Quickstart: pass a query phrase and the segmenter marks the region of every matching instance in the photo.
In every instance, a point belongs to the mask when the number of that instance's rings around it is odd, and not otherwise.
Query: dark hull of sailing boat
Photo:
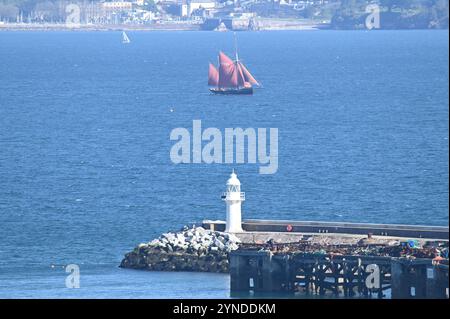
[[[249,88],[235,88],[237,89],[232,88],[228,89],[210,88],[210,91],[215,94],[228,95],[252,95],[253,93],[253,88],[251,87]]]

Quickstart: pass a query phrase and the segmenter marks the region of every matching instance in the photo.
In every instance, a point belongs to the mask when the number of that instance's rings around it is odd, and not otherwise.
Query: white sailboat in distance
[[[129,38],[125,32],[126,31],[122,31],[122,43],[127,44],[131,42]]]

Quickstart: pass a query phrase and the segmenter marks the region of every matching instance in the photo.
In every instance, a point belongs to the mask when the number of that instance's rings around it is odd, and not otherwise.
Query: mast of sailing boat
[[[251,85],[255,85],[260,88],[263,86],[251,75],[251,74],[241,61],[239,60],[238,49],[237,35],[235,31],[234,33],[234,37],[235,55],[235,66],[236,70],[238,70],[244,78],[244,83],[250,83]]]
[[[237,36],[235,31],[234,33],[234,39],[235,51],[235,55],[236,65],[239,61],[238,52],[237,40]]]
[[[235,31],[234,34],[234,38],[235,54],[235,62],[234,62],[236,70],[239,68],[239,64],[238,66],[239,61],[237,45],[237,36]],[[236,87],[237,90],[239,90],[239,84],[237,84]]]

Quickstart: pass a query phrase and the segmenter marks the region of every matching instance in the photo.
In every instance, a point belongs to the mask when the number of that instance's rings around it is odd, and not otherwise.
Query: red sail
[[[219,52],[219,64],[233,64],[233,62],[231,58],[230,58],[222,52]]]
[[[235,63],[227,56],[223,52],[219,52],[219,82],[218,84],[219,88],[234,88],[238,87],[238,74]]]
[[[242,71],[245,81],[250,83],[254,85],[260,85],[257,81],[251,74],[244,65],[240,62],[238,62],[239,66]]]
[[[238,86],[241,87],[245,87],[249,86],[249,83],[246,81],[241,64],[239,63],[241,62],[236,62],[236,69],[238,81]]]
[[[215,66],[210,63],[209,64],[208,81],[208,85],[211,86],[218,86],[219,80],[219,75],[218,71]]]

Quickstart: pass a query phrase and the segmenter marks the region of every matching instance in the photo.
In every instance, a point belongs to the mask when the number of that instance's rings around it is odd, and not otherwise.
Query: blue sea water
[[[254,218],[448,225],[448,80],[448,31],[396,31],[362,32],[343,31],[238,33],[240,57],[264,87],[251,96],[214,96],[208,93],[205,81],[208,61],[215,62],[218,50],[233,54],[232,33],[196,32],[130,32],[131,44],[122,46],[120,32],[0,32],[0,298],[229,298],[229,279],[227,275],[148,272],[118,269],[122,256],[138,243],[150,240],[163,232],[206,219],[225,219],[225,208],[219,197],[231,169],[236,168],[247,198],[243,208],[243,218]],[[170,131],[177,127],[191,128],[193,119],[202,120],[203,127],[279,128],[279,169],[275,175],[260,175],[256,164],[173,164],[170,159]],[[81,274],[80,289],[65,289],[66,264],[79,264]]]

